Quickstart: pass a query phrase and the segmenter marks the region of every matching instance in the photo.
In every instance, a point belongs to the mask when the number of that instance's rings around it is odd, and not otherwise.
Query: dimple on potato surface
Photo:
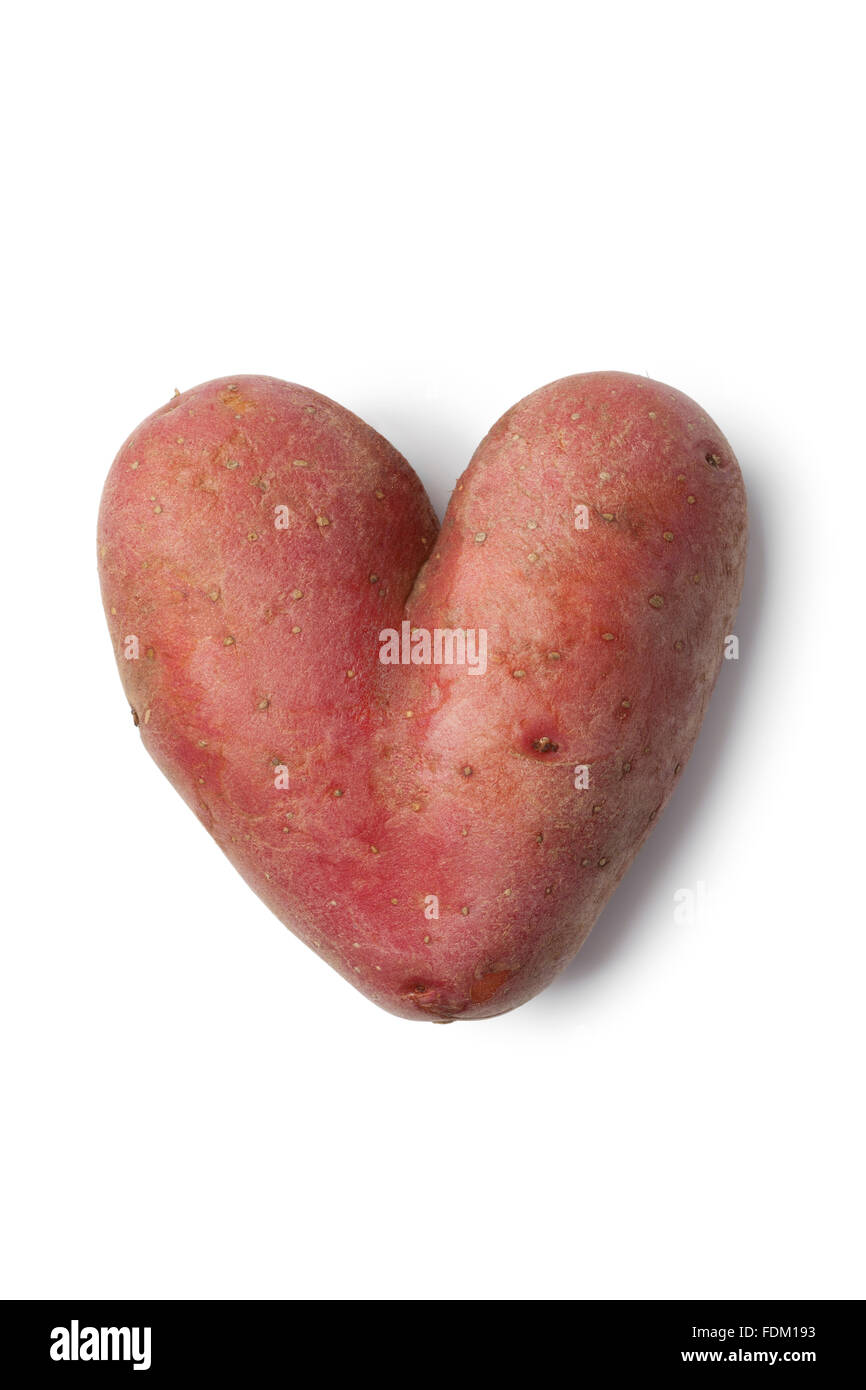
[[[145,746],[253,889],[294,932],[376,1003],[405,1018],[438,1021],[491,1017],[531,999],[572,958],[672,792],[695,740],[718,671],[742,586],[746,545],[746,498],[737,461],[719,429],[693,401],[668,386],[628,374],[601,372],[561,379],[523,399],[492,428],[457,485],[440,533],[424,489],[404,458],[359,418],[314,391],[266,377],[226,377],[178,395],[131,434],[112,465],[99,511],[98,546],[104,605],[124,687]],[[380,633],[463,631],[486,634],[486,670],[454,663],[382,664]]]

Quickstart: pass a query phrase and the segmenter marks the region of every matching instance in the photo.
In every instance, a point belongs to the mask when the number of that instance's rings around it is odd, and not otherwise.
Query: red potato
[[[442,1021],[496,1016],[532,998],[574,955],[665,804],[691,751],[716,677],[741,591],[746,549],[746,499],[738,465],[723,435],[703,411],[683,394],[645,378],[602,372],[561,379],[523,399],[491,429],[456,487],[441,532],[421,484],[402,456],[360,419],[314,391],[266,377],[228,377],[180,394],[141,424],[120,450],[106,482],[99,517],[99,565],[105,609],[123,683],[145,746],[252,888],[292,930],[368,997],[401,1017]]]

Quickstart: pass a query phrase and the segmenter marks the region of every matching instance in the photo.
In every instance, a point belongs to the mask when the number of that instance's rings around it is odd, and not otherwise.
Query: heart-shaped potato
[[[742,586],[747,531],[744,487],[734,455],[713,421],[682,393],[644,378],[604,371],[562,379],[524,398],[492,428],[456,487],[441,532],[422,486],[405,459],[359,418],[314,391],[261,376],[226,377],[178,395],[135,429],[112,465],[100,508],[98,548],[104,605],[124,687],[144,744],[246,880],[284,923],[373,1001],[406,1018],[445,1021],[489,1017],[514,1008],[541,990],[575,953],[663,807],[693,746],[719,667]]]

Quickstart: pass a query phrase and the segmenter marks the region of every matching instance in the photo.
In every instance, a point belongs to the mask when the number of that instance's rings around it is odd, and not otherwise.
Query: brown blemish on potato
[[[521,669],[516,669],[512,674],[515,679],[523,679],[526,674],[525,670]]]
[[[151,709],[148,707],[145,712],[144,719],[144,724],[146,725],[150,722],[151,714]]]
[[[561,653],[557,651],[550,651],[547,655],[549,660],[559,660],[561,657]]]
[[[674,648],[677,652],[684,650],[684,643],[681,639],[677,639],[674,643]]]
[[[475,533],[474,539],[476,543],[481,544],[485,542],[487,538],[487,533],[482,531]]]
[[[713,453],[707,453],[705,456],[706,463],[712,467],[717,469],[721,467],[721,462],[718,456]]]
[[[464,765],[461,770],[464,777],[471,777],[473,774],[474,768],[470,765]]]
[[[329,517],[323,513],[316,516],[316,524],[321,528],[325,528],[331,525]]]
[[[295,589],[291,591],[291,598],[296,601],[302,599],[304,596],[304,591],[300,589]]]
[[[219,401],[229,407],[236,416],[248,414],[256,409],[255,403],[245,399],[240,394],[237,385],[230,385],[218,394]]]
[[[225,467],[229,470],[233,470],[237,469],[240,465],[240,461],[234,458],[230,458],[225,461]]]
[[[431,993],[431,987],[424,982],[420,981],[412,981],[403,987],[402,993],[418,1001],[423,1000],[427,995]]]
[[[261,711],[267,710],[269,708],[270,700],[267,698],[263,698],[258,701],[257,709]]]
[[[553,753],[558,751],[559,745],[546,736],[542,736],[533,740],[532,746],[535,751],[542,754]]]
[[[658,594],[654,594],[649,597],[649,605],[656,609],[662,608],[664,604],[664,599],[662,595]]]
[[[696,499],[694,495],[688,495],[686,501],[690,504],[694,504]]]
[[[490,1000],[506,983],[511,973],[509,970],[492,971],[474,981],[470,990],[470,999],[476,1003],[484,1003]]]
[[[608,642],[614,640],[614,634],[609,632],[601,633],[601,639]]]
[[[223,640],[223,646],[230,646],[235,644],[235,638],[231,635],[227,635]]]
[[[345,790],[342,788],[335,788],[331,794],[336,798],[342,798],[345,794]]]
[[[134,707],[130,707],[134,725],[135,727],[139,727],[139,718],[137,712]]]
[[[609,861],[608,857],[604,856],[598,860],[598,867],[604,867]]]
[[[669,531],[665,531],[663,534],[663,539],[667,542],[671,542],[674,540],[674,536],[673,532]]]
[[[216,602],[220,597],[220,591],[218,588],[214,588],[209,591],[207,596],[212,602]]]

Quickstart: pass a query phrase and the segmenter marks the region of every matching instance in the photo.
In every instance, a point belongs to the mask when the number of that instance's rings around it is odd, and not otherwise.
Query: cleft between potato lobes
[[[403,1018],[439,1022],[493,1017],[530,1000],[571,960],[672,792],[694,744],[732,629],[743,580],[747,527],[743,479],[730,446],[700,406],[666,385],[621,373],[601,372],[561,379],[523,399],[494,424],[457,485],[440,531],[423,487],[407,462],[371,426],[316,391],[267,377],[236,375],[177,394],[130,435],[111,467],[99,511],[98,556],[104,607],[126,698],[145,747],[256,893],[294,933],[371,1000]]]

